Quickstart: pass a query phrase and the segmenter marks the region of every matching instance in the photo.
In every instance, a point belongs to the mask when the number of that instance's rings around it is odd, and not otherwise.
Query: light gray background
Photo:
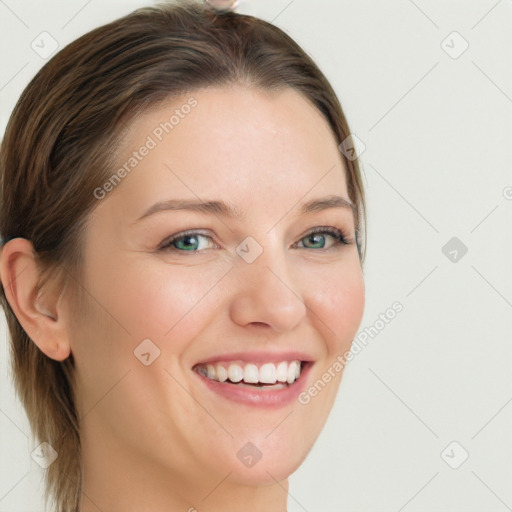
[[[510,340],[512,329],[512,190],[511,154],[512,120],[512,1],[341,0],[241,0],[237,10],[272,21],[289,33],[309,52],[334,85],[353,131],[366,147],[361,155],[368,202],[368,256],[365,268],[367,299],[361,332],[372,325],[397,300],[404,310],[374,336],[346,369],[336,404],[320,438],[302,466],[291,478],[289,512],[416,512],[455,511],[502,512],[512,509],[512,350]],[[48,31],[62,47],[86,31],[150,2],[81,0],[47,2],[0,0],[0,38],[1,58],[0,95],[1,133],[20,92],[45,61],[31,49],[31,42],[43,31]],[[5,324],[2,320],[0,420],[0,512],[42,511],[40,478],[43,471],[29,458],[33,445],[24,415],[18,406],[9,384]],[[441,249],[454,236],[469,249],[466,255],[445,253]],[[456,469],[461,462],[466,451],[470,457]],[[465,39],[469,47],[460,55]]]

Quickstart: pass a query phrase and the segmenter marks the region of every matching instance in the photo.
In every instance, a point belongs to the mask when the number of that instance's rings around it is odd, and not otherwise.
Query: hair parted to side
[[[326,119],[338,144],[351,133],[335,93],[327,80],[309,56],[281,29],[258,18],[233,12],[215,14],[205,9],[199,1],[184,0],[139,9],[126,16],[93,30],[66,46],[44,65],[24,90],[10,117],[0,149],[0,232],[4,241],[22,236],[32,242],[40,271],[39,290],[70,288],[74,310],[85,295],[80,283],[83,268],[82,247],[88,216],[99,203],[93,191],[106,182],[115,167],[116,151],[125,129],[136,115],[176,96],[209,86],[240,84],[266,90],[293,88],[313,104]],[[40,442],[48,442],[59,455],[45,472],[47,502],[51,500],[57,512],[75,512],[79,510],[81,495],[80,420],[76,409],[73,355],[61,362],[45,356],[26,334],[10,306],[2,285],[0,299],[5,312],[11,340],[11,352],[15,388],[26,411],[34,437]],[[355,219],[360,261],[364,261],[366,242],[366,215],[364,193],[358,161],[348,159],[340,152],[347,169],[346,177],[349,197],[357,207]]]

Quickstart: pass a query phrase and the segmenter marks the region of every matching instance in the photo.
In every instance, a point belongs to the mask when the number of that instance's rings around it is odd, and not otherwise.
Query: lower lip
[[[282,407],[288,405],[298,398],[298,395],[302,392],[306,385],[307,377],[311,369],[313,362],[302,363],[302,369],[299,378],[292,384],[280,389],[270,389],[266,387],[256,387],[252,388],[246,387],[241,387],[234,384],[224,383],[205,377],[197,372],[193,371],[210,390],[224,398],[240,403],[262,407]]]

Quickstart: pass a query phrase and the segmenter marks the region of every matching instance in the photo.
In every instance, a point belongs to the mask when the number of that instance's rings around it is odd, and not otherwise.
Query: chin
[[[305,457],[298,458],[295,460],[283,460],[277,461],[275,456],[265,462],[261,459],[251,467],[244,467],[243,464],[235,464],[231,469],[230,480],[240,485],[255,486],[262,486],[273,485],[277,482],[285,480],[291,476],[299,467],[303,462]]]
[[[222,471],[226,474],[230,472],[230,480],[242,485],[259,486],[271,485],[286,479],[296,471],[304,461],[310,448],[314,444],[314,439],[306,445],[304,437],[290,433],[284,435],[271,434],[267,431],[259,437],[255,436],[248,441],[233,449],[234,456],[225,456],[224,458],[228,463]]]

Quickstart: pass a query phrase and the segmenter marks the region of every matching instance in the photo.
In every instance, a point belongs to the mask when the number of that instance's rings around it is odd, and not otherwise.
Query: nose
[[[233,277],[235,281],[235,291],[231,303],[230,314],[232,321],[244,327],[251,324],[270,329],[276,332],[282,332],[293,330],[307,314],[302,291],[297,285],[292,276],[296,275],[289,266],[286,255],[281,251],[265,249],[253,263],[248,263],[244,260],[238,262]]]

